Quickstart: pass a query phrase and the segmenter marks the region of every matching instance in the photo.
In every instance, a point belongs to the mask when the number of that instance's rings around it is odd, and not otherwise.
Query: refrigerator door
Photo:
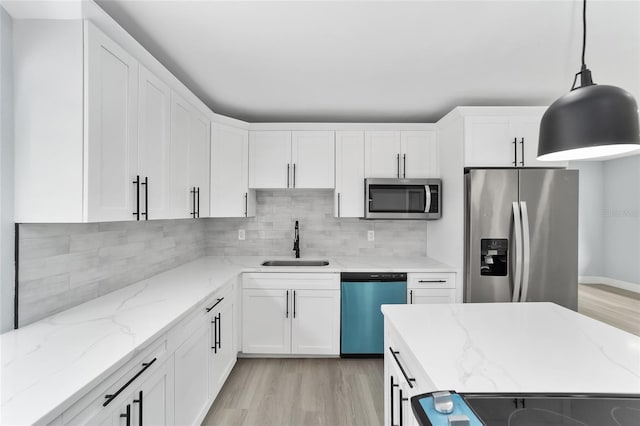
[[[512,302],[514,285],[519,282],[515,273],[517,256],[521,256],[521,249],[515,248],[515,235],[520,228],[518,227],[519,213],[514,223],[514,201],[518,207],[518,171],[506,169],[473,169],[466,174],[466,211],[465,232],[466,236],[465,259],[465,285],[464,302]]]
[[[551,301],[577,311],[578,251],[578,171],[557,169],[520,169],[519,192],[525,232],[528,224],[528,235],[524,236],[525,256],[528,248],[528,266],[525,258],[523,269],[522,292],[521,301]]]

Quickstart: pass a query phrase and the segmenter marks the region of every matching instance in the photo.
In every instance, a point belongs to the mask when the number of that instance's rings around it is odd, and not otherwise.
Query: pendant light
[[[554,102],[545,112],[541,120],[537,160],[545,161],[561,161],[597,158],[626,153],[640,149],[640,134],[637,104],[632,95],[623,89],[613,86],[593,84],[591,73],[585,63],[586,27],[586,0],[583,0],[583,31],[582,64],[581,70],[575,76],[571,91]],[[580,76],[580,86],[575,88],[578,75]]]

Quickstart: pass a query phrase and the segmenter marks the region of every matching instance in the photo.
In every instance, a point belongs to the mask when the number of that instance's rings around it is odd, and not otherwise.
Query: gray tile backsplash
[[[206,223],[206,251],[208,255],[232,255],[293,256],[293,232],[295,220],[300,220],[300,244],[302,257],[351,256],[361,255],[370,256],[427,256],[427,221],[369,221],[353,218],[344,218],[338,219],[333,217],[333,190],[295,190],[262,190],[257,192],[256,218],[222,219],[209,219]],[[246,240],[242,241],[238,240],[238,229],[246,229]],[[375,230],[375,241],[369,242],[367,238],[367,230]]]
[[[195,221],[186,219],[142,222],[120,222],[85,224],[21,224],[19,230],[19,247],[20,251],[19,266],[19,325],[23,326],[32,322],[159,273],[200,257],[205,253],[204,221]]]
[[[256,218],[182,220],[169,220],[142,222],[121,222],[82,224],[21,224],[19,228],[19,326],[25,325],[203,256],[208,255],[232,255],[293,256],[293,229],[295,220],[300,220],[300,244],[302,257],[351,256],[426,256],[427,223],[423,221],[366,221],[359,219],[333,218],[333,190],[303,190],[285,190],[257,191]],[[238,229],[246,229],[246,240],[238,241]],[[375,230],[375,241],[368,242],[367,230]]]

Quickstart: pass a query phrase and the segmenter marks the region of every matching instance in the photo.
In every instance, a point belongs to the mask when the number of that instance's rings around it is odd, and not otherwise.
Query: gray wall
[[[14,156],[13,103],[12,19],[0,5],[0,131],[0,313],[0,333],[13,328],[14,278],[14,174],[13,160]]]
[[[604,186],[603,161],[584,161],[582,162],[572,162],[571,168],[579,169],[579,276],[588,276],[599,277],[604,276],[603,246],[604,236],[604,213],[603,204]]]
[[[606,277],[639,285],[640,292],[640,155],[605,161],[603,165],[604,185],[604,250],[602,254],[604,258],[604,273]]]
[[[89,224],[21,224],[19,228],[19,247],[20,251],[19,274],[20,285],[19,298],[19,325],[22,326],[58,312],[195,259],[204,255],[204,221],[185,220],[99,223]]]
[[[333,217],[333,190],[299,190],[291,191],[281,190],[257,191],[256,218],[220,219],[208,219],[206,226],[207,246],[206,250],[208,255],[235,255],[292,256],[294,220],[300,220],[301,257],[352,256],[358,255],[373,256],[427,256],[427,221],[367,221],[359,219],[337,219]],[[238,241],[238,229],[246,229],[246,240]],[[367,230],[375,230],[375,241],[369,242],[367,238]]]

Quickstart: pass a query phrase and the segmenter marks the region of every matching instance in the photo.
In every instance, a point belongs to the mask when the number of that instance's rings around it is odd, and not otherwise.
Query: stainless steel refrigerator
[[[521,302],[550,301],[577,311],[578,247],[578,171],[559,169],[470,169],[465,176],[465,205],[466,209],[465,226],[465,302]]]

